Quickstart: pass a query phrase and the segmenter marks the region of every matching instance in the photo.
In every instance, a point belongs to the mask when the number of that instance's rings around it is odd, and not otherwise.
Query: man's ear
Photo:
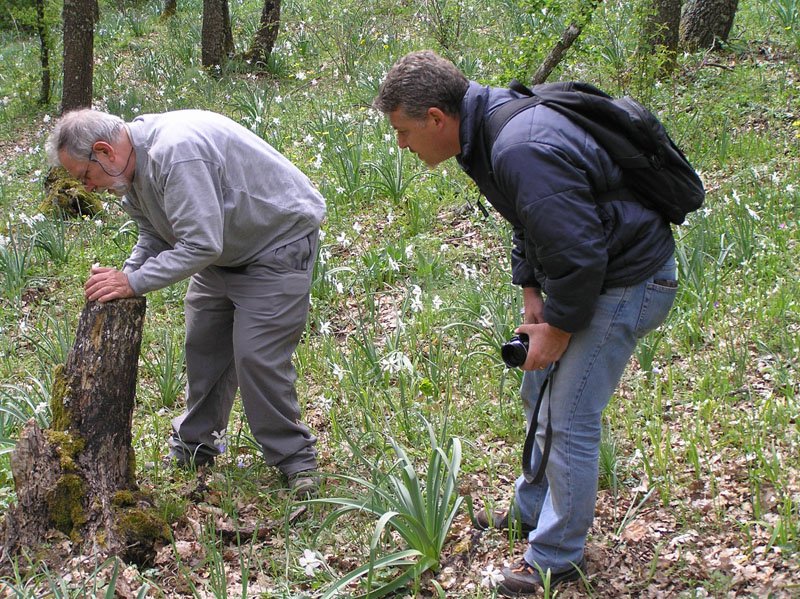
[[[436,107],[430,107],[427,111],[427,117],[431,118],[435,126],[439,127],[443,125],[446,117],[445,113],[440,109]]]
[[[99,155],[104,155],[110,159],[114,159],[115,151],[112,145],[105,141],[99,141],[101,140],[95,142],[92,146],[92,150],[96,156]]]

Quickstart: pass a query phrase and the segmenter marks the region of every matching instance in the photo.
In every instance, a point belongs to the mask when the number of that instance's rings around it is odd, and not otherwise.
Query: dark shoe
[[[501,570],[504,580],[497,588],[500,595],[513,597],[536,594],[544,585],[539,571],[521,558],[515,565]],[[586,562],[583,557],[575,568],[571,566],[568,570],[557,573],[551,573],[549,585],[550,590],[563,583],[578,580],[586,567]]]
[[[288,476],[289,488],[292,494],[301,499],[312,498],[317,497],[320,481],[320,477],[312,471],[302,471]]]
[[[495,510],[491,512],[484,508],[475,514],[474,527],[480,530],[486,530],[490,528],[501,530],[509,530],[509,516],[510,510]],[[521,520],[518,513],[515,513],[511,523],[523,536],[527,536],[536,527]]]

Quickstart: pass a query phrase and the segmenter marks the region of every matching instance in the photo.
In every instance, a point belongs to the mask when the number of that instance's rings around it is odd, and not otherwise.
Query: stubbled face
[[[103,157],[93,157],[93,160],[74,158],[66,152],[60,150],[59,158],[62,165],[73,177],[82,182],[87,191],[92,191],[98,193],[106,191],[121,197],[127,192],[131,184],[129,180],[123,176],[112,176],[107,173],[101,161]]]
[[[453,155],[446,146],[441,129],[436,126],[435,120],[430,114],[422,118],[412,118],[407,116],[401,107],[387,114],[391,125],[397,133],[398,146],[402,149],[407,148],[430,167],[434,167]]]

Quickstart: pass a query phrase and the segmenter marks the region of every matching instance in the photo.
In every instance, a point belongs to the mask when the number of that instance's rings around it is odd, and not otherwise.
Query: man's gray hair
[[[84,160],[90,157],[94,143],[98,141],[116,142],[122,134],[125,123],[120,117],[100,111],[89,109],[80,109],[65,113],[57,122],[46,143],[45,147],[49,163],[53,166],[61,166],[59,152],[63,151],[75,159]]]
[[[449,61],[430,50],[410,52],[400,59],[389,71],[373,103],[374,108],[385,114],[402,107],[406,116],[417,119],[423,118],[430,107],[437,107],[449,116],[458,116],[462,100],[469,84],[468,79]]]

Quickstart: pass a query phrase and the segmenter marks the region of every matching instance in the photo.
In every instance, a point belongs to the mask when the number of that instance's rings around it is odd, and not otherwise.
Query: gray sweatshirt
[[[135,294],[142,295],[182,280],[209,266],[242,266],[264,251],[281,247],[306,236],[318,228],[325,213],[324,199],[305,175],[275,149],[244,127],[219,114],[196,110],[183,110],[159,114],[141,115],[126,126],[136,155],[134,180],[122,203],[125,210],[139,225],[138,241],[123,269]]]

